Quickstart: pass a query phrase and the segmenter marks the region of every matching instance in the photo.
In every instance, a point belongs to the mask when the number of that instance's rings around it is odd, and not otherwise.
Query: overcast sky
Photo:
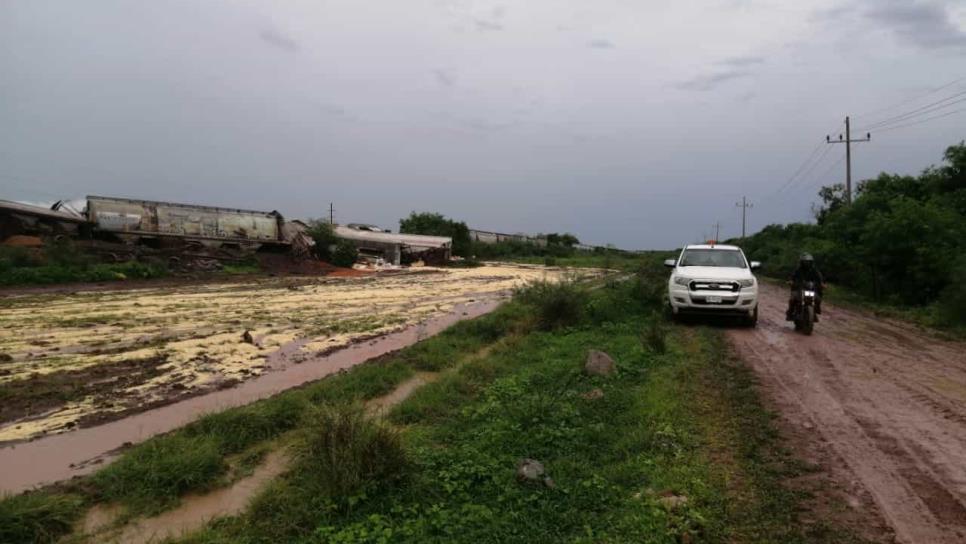
[[[743,194],[753,202],[748,227],[808,219],[817,187],[844,179],[843,145],[818,148],[821,159],[806,175],[788,180],[830,131],[837,135],[847,113],[858,128],[966,91],[966,79],[929,93],[966,75],[966,1],[831,0],[827,1],[531,0],[520,2],[440,0],[378,0],[223,2],[3,0],[0,4],[0,198],[39,201],[99,194],[281,211],[288,218],[322,217],[334,201],[337,222],[372,222],[395,229],[410,210],[439,211],[478,228],[512,232],[575,232],[583,241],[632,248],[667,248],[702,239],[719,220],[723,238],[740,232],[738,201]],[[914,173],[940,160],[945,147],[966,138],[966,112],[872,135],[873,141],[854,146],[854,179],[885,172]],[[966,107],[963,102],[935,114]]]

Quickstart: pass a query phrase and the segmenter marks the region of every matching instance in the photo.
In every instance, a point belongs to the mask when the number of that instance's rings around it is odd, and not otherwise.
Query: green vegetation
[[[468,228],[465,222],[460,222],[449,219],[440,214],[426,212],[418,213],[414,211],[406,218],[400,220],[400,233],[442,236],[452,237],[452,254],[458,256],[466,258],[472,256],[472,246]]]
[[[859,295],[853,300],[868,300],[881,307],[911,308],[924,322],[939,326],[966,326],[966,220],[966,143],[946,149],[944,166],[927,168],[919,177],[884,174],[859,184],[853,203],[847,206],[842,185],[823,188],[820,192],[824,204],[816,211],[817,224],[770,225],[742,243],[749,258],[762,261],[765,273],[775,277],[788,277],[794,268],[801,251],[812,252],[827,280],[846,287]]]
[[[519,291],[514,301],[483,317],[458,324],[432,338],[344,373],[245,407],[209,415],[184,428],[138,445],[100,472],[71,486],[81,502],[118,501],[132,512],[154,512],[172,506],[186,493],[208,489],[229,481],[241,458],[249,469],[270,447],[289,447],[293,459],[286,472],[266,487],[241,515],[214,521],[185,542],[560,542],[843,542],[850,537],[829,526],[807,531],[796,519],[800,497],[781,483],[800,469],[781,449],[768,415],[759,403],[750,371],[730,357],[718,332],[709,329],[672,327],[660,316],[661,255],[653,255],[627,282],[609,278],[590,286],[568,281],[555,286],[537,282]],[[442,373],[379,420],[366,416],[359,403],[389,393],[419,370]],[[582,367],[589,349],[605,350],[617,362],[614,376],[587,375]],[[543,463],[549,479],[522,482],[515,473],[519,462],[529,458]],[[35,526],[55,533],[63,516],[46,508],[36,517]],[[30,494],[0,501],[0,513],[18,508],[13,500],[46,500]],[[17,526],[0,514],[0,532]]]
[[[14,247],[0,247],[0,286],[61,283],[74,282],[97,282],[130,279],[145,279],[163,276],[167,274],[166,268],[158,264],[148,264],[134,261],[119,263],[96,263],[93,258],[79,250],[75,245],[69,242],[58,242],[41,249]]]
[[[307,231],[316,243],[313,247],[316,256],[320,259],[336,266],[345,267],[351,267],[356,261],[358,257],[358,252],[356,248],[350,241],[341,239],[336,236],[332,225],[325,220],[312,220]]]
[[[506,260],[524,257],[540,257],[546,260],[564,257],[572,257],[584,254],[588,255],[593,252],[581,251],[575,248],[579,241],[577,237],[569,233],[562,234],[551,233],[544,235],[537,235],[546,243],[539,244],[535,242],[509,239],[493,243],[488,243],[477,241],[472,242],[471,252],[477,259]]]
[[[83,512],[83,499],[76,495],[71,494],[38,492],[29,494],[0,498],[0,542],[9,543],[53,543],[61,536],[69,532],[73,524]]]

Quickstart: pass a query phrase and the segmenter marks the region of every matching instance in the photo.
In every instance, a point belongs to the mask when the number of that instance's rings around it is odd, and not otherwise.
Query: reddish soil
[[[767,399],[780,411],[782,423],[797,453],[818,468],[808,479],[825,483],[809,486],[820,491],[814,502],[817,514],[846,524],[868,539],[879,542],[938,543],[966,543],[966,344],[941,340],[913,326],[827,305],[812,337],[797,333],[783,318],[788,294],[779,287],[763,285],[759,328],[729,331],[738,352],[758,373]]]

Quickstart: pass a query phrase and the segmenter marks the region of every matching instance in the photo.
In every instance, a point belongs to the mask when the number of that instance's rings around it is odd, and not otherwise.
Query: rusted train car
[[[288,245],[283,236],[284,219],[279,213],[154,201],[128,199],[113,197],[87,196],[87,216],[97,235],[145,245],[162,245],[167,241],[180,240],[184,242],[197,243],[210,247],[257,249],[264,246],[283,246]]]

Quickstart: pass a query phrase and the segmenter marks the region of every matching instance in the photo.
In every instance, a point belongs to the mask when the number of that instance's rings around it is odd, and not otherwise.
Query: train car
[[[110,197],[87,196],[87,218],[93,225],[95,233],[133,242],[149,245],[164,239],[176,239],[199,242],[207,246],[236,247],[259,247],[265,245],[287,245],[282,235],[283,218],[277,211],[269,212]]]

